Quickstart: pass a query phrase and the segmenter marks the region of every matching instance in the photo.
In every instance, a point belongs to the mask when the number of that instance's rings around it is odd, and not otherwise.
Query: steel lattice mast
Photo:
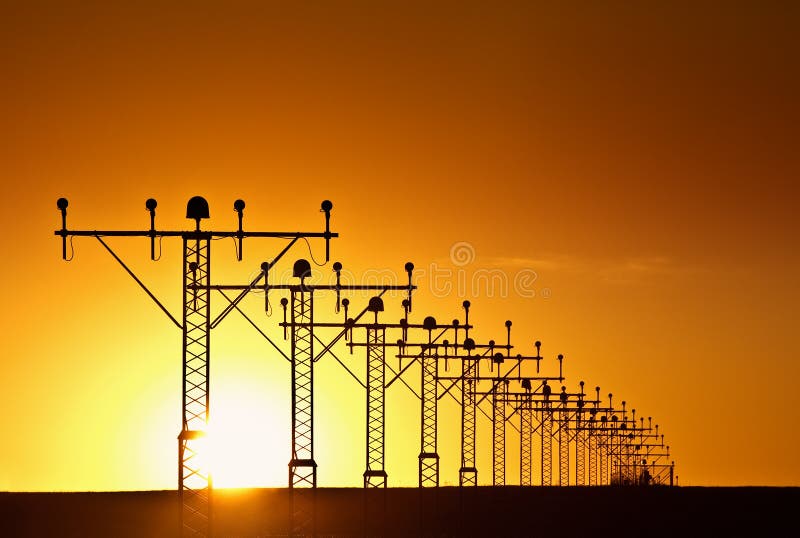
[[[367,328],[367,396],[367,447],[366,468],[364,472],[364,487],[387,487],[387,475],[384,462],[385,452],[385,338],[386,328],[377,325],[377,315],[375,326]]]
[[[532,394],[531,392],[532,386],[530,378],[522,380],[522,387],[525,392],[521,398],[518,410],[520,417],[520,486],[530,486],[532,483],[532,463],[533,409]]]
[[[552,483],[552,438],[553,412],[549,398],[551,389],[545,380],[543,390],[546,399],[542,404],[540,411],[539,427],[540,433],[541,459],[541,486],[550,486]]]
[[[478,473],[476,465],[476,401],[475,394],[478,372],[478,357],[471,357],[471,349],[466,348],[469,356],[462,363],[461,400],[461,430],[462,434],[461,453],[461,465],[459,469],[459,486],[477,486],[477,479]]]
[[[506,377],[501,380],[501,366],[505,360],[501,352],[492,356],[492,362],[497,368],[497,382],[494,382],[492,390],[492,401],[493,465],[493,486],[505,486],[505,447],[506,397],[509,381]],[[507,354],[511,353],[510,334],[512,322],[508,319],[505,323],[508,335],[507,348]]]
[[[459,469],[459,486],[477,486],[478,471],[476,464],[476,400],[475,395],[477,379],[479,375],[479,356],[473,356],[472,353],[476,348],[474,340],[469,337],[469,310],[471,303],[465,300],[462,304],[465,311],[465,330],[464,349],[468,354],[462,360],[461,399],[461,465]]]
[[[438,405],[438,358],[432,343],[432,330],[437,326],[434,318],[425,318],[428,334],[428,347],[422,351],[421,366],[421,431],[418,476],[419,487],[439,487],[439,457],[437,447],[438,427],[437,423]]]
[[[575,485],[582,486],[586,484],[586,453],[587,447],[586,424],[584,418],[584,408],[585,403],[582,397],[579,401],[579,410],[575,413],[574,428],[575,452]],[[584,381],[580,381],[580,392],[582,396],[584,392]]]
[[[569,427],[570,417],[566,409],[568,397],[566,393],[566,387],[562,386],[562,391],[560,395],[560,405],[558,409],[558,434],[559,456],[559,486],[565,486],[569,485],[569,449],[570,429]]]
[[[314,362],[313,339],[313,302],[314,291],[306,287],[304,279],[310,275],[310,264],[305,260],[298,260],[294,265],[293,276],[301,279],[301,284],[290,288],[291,336],[291,401],[292,447],[289,465],[289,487],[292,491],[292,535],[303,536],[314,532],[315,512],[315,492],[317,485],[317,464],[314,458],[313,383]]]
[[[505,398],[505,394],[508,384],[507,379],[495,384],[493,388],[492,403],[492,427],[493,441],[492,445],[493,449],[493,486],[501,486],[505,485],[505,424],[506,420],[505,411],[506,403]]]
[[[184,265],[183,278],[183,347],[182,428],[178,438],[179,486],[182,508],[182,527],[185,534],[211,535],[211,494],[213,483],[207,464],[203,460],[203,440],[209,417],[210,301],[208,289],[188,289],[192,285],[207,286],[210,280],[210,237],[197,231],[194,237],[184,235],[183,242]]]

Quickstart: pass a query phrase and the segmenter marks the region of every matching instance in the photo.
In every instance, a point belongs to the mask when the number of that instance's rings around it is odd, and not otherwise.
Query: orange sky
[[[358,275],[373,267],[401,272],[407,259],[422,269],[455,268],[448,257],[453,243],[469,242],[476,257],[463,271],[535,272],[534,297],[479,291],[471,297],[478,338],[499,338],[509,317],[523,353],[539,338],[548,357],[564,352],[569,383],[597,384],[660,423],[675,456],[682,485],[800,485],[797,316],[798,234],[798,6],[787,2],[630,4],[534,6],[532,2],[497,4],[344,2],[302,7],[270,3],[193,2],[192,9],[140,2],[125,8],[95,3],[5,2],[0,9],[0,90],[4,298],[0,388],[0,490],[145,489],[174,487],[179,417],[180,335],[94,240],[78,239],[73,263],[60,260],[56,198],[68,196],[71,228],[146,228],[145,198],[157,197],[159,227],[184,228],[185,200],[198,193],[209,198],[214,229],[235,227],[234,198],[246,199],[246,228],[321,230],[320,200],[333,199],[334,257]],[[288,455],[288,368],[241,319],[231,317],[214,333],[212,409],[229,439],[228,458],[253,463],[224,470],[222,484],[285,485]],[[363,469],[363,395],[337,364],[323,360],[318,373],[317,454],[320,485],[359,485]],[[390,485],[415,484],[419,405],[395,387],[388,403],[387,463]],[[110,242],[176,314],[180,314],[180,248],[165,239],[163,259],[152,264],[146,240]],[[248,242],[241,265],[228,242],[216,242],[215,277],[243,282],[283,244]],[[451,320],[465,296],[440,297],[421,273],[415,311]],[[457,481],[458,438],[441,435],[442,483]],[[480,482],[490,481],[488,424],[479,429]],[[276,338],[281,335],[258,297],[245,306]],[[456,428],[456,409],[442,406],[444,430]],[[286,260],[309,255],[299,245]]]

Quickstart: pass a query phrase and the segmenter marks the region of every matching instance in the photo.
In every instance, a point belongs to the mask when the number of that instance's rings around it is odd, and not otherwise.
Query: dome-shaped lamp
[[[186,219],[194,219],[196,223],[196,228],[199,232],[200,226],[200,220],[210,218],[209,206],[207,200],[200,196],[193,196],[187,203]]]
[[[375,296],[377,297],[372,297],[369,301],[367,309],[371,312],[377,313],[384,311],[384,304],[382,298]]]
[[[311,267],[309,261],[304,259],[299,259],[294,263],[293,270],[293,277],[297,278],[304,279],[311,275]]]

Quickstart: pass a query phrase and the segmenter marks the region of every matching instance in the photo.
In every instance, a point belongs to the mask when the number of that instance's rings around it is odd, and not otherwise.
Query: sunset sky
[[[525,354],[541,339],[546,371],[563,352],[568,387],[584,380],[657,421],[672,449],[681,485],[800,485],[800,342],[798,338],[800,158],[800,2],[129,2],[18,2],[0,6],[0,154],[4,339],[0,348],[0,490],[122,490],[175,488],[180,406],[181,334],[93,238],[77,238],[73,262],[62,262],[56,198],[69,198],[68,226],[85,229],[147,229],[146,198],[158,199],[157,227],[188,230],[184,204],[192,195],[206,196],[212,211],[205,228],[235,229],[234,199],[245,199],[245,229],[323,231],[322,199],[332,199],[333,256],[357,277],[398,274],[409,259],[418,267],[414,317],[462,318],[461,301],[469,298],[477,339],[504,338],[503,321],[513,319],[513,340]],[[220,453],[217,485],[286,486],[289,451],[289,367],[243,319],[232,314],[212,335],[212,412]],[[320,486],[360,486],[364,463],[364,394],[340,366],[327,358],[317,365],[316,451]],[[387,404],[387,470],[391,487],[416,485],[420,406],[405,388],[392,385]],[[164,239],[162,260],[151,263],[147,239],[109,239],[109,243],[176,316],[180,315],[181,241]],[[231,240],[213,242],[215,282],[244,283],[286,242],[252,239],[238,263]],[[458,484],[458,409],[442,400],[440,445],[442,484]],[[245,310],[287,349],[276,313],[266,318],[262,295],[246,300]],[[491,483],[490,424],[479,423],[479,482]],[[510,287],[463,289],[478,274],[504,274]],[[363,373],[364,353],[339,350],[339,356]],[[334,298],[320,295],[316,317],[334,316]],[[310,251],[301,242],[283,259],[283,270]],[[508,482],[518,480],[513,436],[509,442]],[[475,256],[464,266],[450,258],[454,244]],[[387,301],[386,320],[401,317],[400,297]],[[324,258],[324,243],[311,241],[315,258]],[[314,266],[315,274],[327,277],[332,269]]]

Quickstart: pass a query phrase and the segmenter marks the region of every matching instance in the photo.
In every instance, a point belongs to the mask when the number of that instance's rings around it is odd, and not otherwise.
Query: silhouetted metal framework
[[[463,326],[456,320],[450,325],[439,325],[433,317],[426,317],[422,324],[409,323],[408,318],[411,302],[410,298],[403,301],[405,315],[399,324],[385,323],[378,323],[377,312],[383,311],[383,303],[379,296],[371,298],[368,310],[376,313],[375,323],[358,324],[356,319],[347,318],[344,324],[332,323],[316,323],[316,327],[344,327],[351,353],[355,347],[367,347],[367,353],[367,428],[367,471],[364,476],[375,474],[384,479],[376,484],[380,486],[385,481],[385,472],[383,468],[385,412],[385,390],[398,379],[408,387],[421,401],[421,416],[425,425],[421,430],[421,444],[435,447],[436,421],[435,413],[426,413],[433,397],[426,399],[412,390],[402,379],[401,375],[417,362],[429,367],[443,358],[436,349],[451,345],[447,340],[438,343],[439,339],[449,331],[461,328],[469,328],[468,324]],[[395,376],[387,383],[385,379],[386,368],[390,368],[386,363],[385,351],[386,347],[396,347],[398,351],[397,357],[401,360],[400,372],[391,371]],[[371,286],[363,289],[409,290],[409,294],[415,287],[410,284],[413,264],[408,263],[405,268],[409,273],[409,286]],[[425,331],[425,340],[418,342],[408,341],[409,331],[420,329]],[[385,331],[389,329],[400,329],[403,337],[394,342],[387,342]],[[356,342],[353,336],[354,328],[367,328],[367,342]],[[407,348],[420,348],[419,354],[406,354]],[[403,367],[401,362],[405,358],[414,359]],[[373,485],[375,481],[367,480],[365,486]],[[441,330],[437,336],[433,336],[433,330]],[[426,372],[423,366],[422,373],[424,378]],[[341,304],[348,305],[346,298]],[[425,421],[426,416],[431,420]],[[458,347],[457,343],[452,345]]]
[[[367,328],[367,436],[367,456],[366,469],[364,473],[364,487],[387,487],[387,474],[384,467],[385,447],[385,337],[386,329],[378,325],[376,320],[375,326]]]
[[[298,536],[313,534],[315,518],[315,494],[314,490],[317,486],[317,464],[314,458],[313,388],[314,357],[313,346],[313,290],[307,288],[302,284],[292,287],[290,292],[291,312],[291,376],[292,450],[289,465],[289,487],[293,490],[292,499],[292,534]],[[301,491],[311,487],[311,492]]]
[[[558,438],[559,454],[559,486],[565,486],[569,485],[569,445],[570,431],[569,427],[570,417],[567,410],[567,400],[564,393],[565,387],[562,387],[562,396],[558,411],[558,430],[557,434]]]
[[[595,433],[597,437],[597,451],[598,473],[599,485],[604,485],[608,484],[608,466],[607,449],[608,437],[607,416],[603,415],[601,418],[601,425],[599,428],[595,428]]]
[[[584,407],[586,403],[582,396],[578,402],[579,408],[575,414],[574,425],[575,463],[575,485],[582,486],[586,484],[586,462],[587,442],[585,412]],[[580,394],[584,394],[584,381],[580,381]]]
[[[462,305],[465,312],[465,321],[463,351],[466,351],[466,356],[461,358],[461,464],[459,468],[459,486],[477,486],[478,471],[476,464],[476,401],[475,394],[477,379],[479,375],[479,356],[473,356],[472,353],[476,348],[474,340],[469,337],[469,310],[471,305],[470,301],[464,301]],[[445,360],[449,360],[447,348],[445,349]]]
[[[438,428],[437,422],[438,404],[437,390],[438,384],[438,360],[435,349],[431,346],[422,352],[421,373],[421,433],[418,475],[419,487],[439,487],[439,457],[437,448]],[[431,343],[429,330],[429,344]]]
[[[664,443],[664,435],[659,433],[659,424],[653,426],[651,417],[648,417],[648,425],[644,426],[644,418],[640,419],[639,437],[635,441],[635,456],[641,458],[642,469],[639,476],[646,470],[649,472],[649,484],[658,485],[676,485],[677,478],[674,474],[674,461],[670,461],[670,447]]]
[[[570,445],[574,446],[574,485],[586,485],[588,424],[585,418],[587,404],[594,404],[593,412],[597,413],[599,400],[587,400],[584,391],[584,382],[580,381],[580,391],[576,393],[566,393],[566,387],[562,386],[558,405],[551,408],[554,415],[554,423],[557,427],[556,434],[559,447],[559,486],[565,486],[570,485]]]
[[[459,469],[459,486],[477,486],[477,469],[475,464],[476,428],[475,422],[477,406],[475,389],[479,380],[479,360],[487,354],[491,357],[495,346],[493,341],[479,345],[469,335],[469,331],[472,327],[469,323],[470,301],[464,301],[465,321],[463,325],[457,320],[453,320],[452,325],[437,325],[434,318],[426,318],[423,328],[428,328],[430,342],[419,345],[422,350],[418,356],[399,354],[399,358],[420,358],[424,355],[437,359],[436,376],[430,370],[425,377],[432,395],[434,383],[437,391],[436,401],[448,394],[459,402],[461,410],[461,465]],[[421,417],[423,425],[422,443],[433,446],[431,432],[435,433],[438,416],[423,402]],[[421,450],[420,484],[433,485],[434,471],[430,468],[430,474],[426,474],[427,468],[421,464],[436,465],[436,485],[438,485],[438,458]],[[444,360],[446,370],[448,362],[453,360],[461,362],[461,375],[456,377],[438,375],[438,362]],[[438,339],[450,330],[454,332],[454,341],[450,342],[446,339],[437,344]],[[464,340],[460,344],[458,340],[459,328],[464,330]],[[441,329],[439,335],[431,341],[433,328]],[[453,388],[461,391],[460,401],[452,393]],[[473,355],[472,352],[482,348],[485,353]],[[417,345],[403,342],[403,347],[407,347]],[[447,380],[451,382],[448,387],[442,383]],[[440,384],[444,392],[437,394]]]
[[[555,406],[550,394],[545,394],[545,382],[563,379],[558,377],[533,377],[521,379],[521,391],[506,391],[506,401],[514,410],[509,419],[517,412],[520,416],[520,485],[528,486],[532,485],[532,461],[533,455],[532,438],[535,433],[539,435],[541,448],[542,423],[540,418],[534,421],[534,417],[540,417],[549,410],[554,417],[554,424],[560,428],[566,423],[565,434],[560,437],[567,449],[567,457],[569,453],[569,446],[575,438],[571,434],[579,429],[580,419],[584,412],[586,404],[598,404],[600,400],[587,400],[583,390],[583,381],[580,385],[580,392],[568,394],[563,386],[559,398],[560,402]],[[540,385],[534,390],[531,381],[541,381]],[[568,480],[560,480],[559,485],[565,486],[569,484]],[[552,433],[558,438],[559,430]],[[568,471],[567,470],[560,467],[560,471]]]
[[[670,455],[668,446],[664,444],[663,434],[658,434],[658,425],[653,428],[651,419],[648,419],[648,426],[644,425],[644,419],[640,419],[638,425],[635,416],[635,410],[632,410],[632,418],[628,419],[623,405],[621,421],[613,421],[608,434],[610,438],[607,448],[609,458],[611,462],[611,483],[618,485],[672,485],[672,474],[674,462],[668,462]]]
[[[539,372],[538,341],[536,357],[511,356],[510,321],[506,322],[508,345],[477,345],[469,336],[469,301],[465,301],[466,324],[438,325],[431,316],[420,325],[409,325],[413,264],[405,264],[409,277],[408,286],[341,286],[339,279],[341,264],[333,264],[338,278],[335,286],[312,286],[304,283],[312,268],[305,259],[295,262],[294,276],[300,278],[300,285],[269,285],[269,269],[301,238],[317,237],[326,239],[326,263],[329,258],[329,240],[339,235],[330,231],[330,201],[321,203],[326,223],[324,232],[247,232],[242,229],[243,200],[233,203],[240,224],[237,231],[201,231],[200,221],[209,217],[208,202],[196,196],[187,203],[187,218],[196,220],[194,231],[160,231],[155,228],[155,199],[147,200],[151,229],[142,231],[67,230],[65,198],[56,203],[62,214],[62,228],[54,233],[62,237],[62,256],[67,260],[67,240],[77,236],[95,237],[183,333],[182,427],[178,439],[178,483],[181,502],[181,534],[201,537],[212,533],[212,478],[203,459],[203,443],[209,417],[210,355],[210,331],[235,309],[256,326],[237,306],[252,289],[287,289],[290,297],[281,301],[284,308],[284,337],[291,328],[292,427],[292,455],[289,465],[289,487],[294,491],[292,535],[314,534],[313,493],[317,485],[317,467],[314,455],[314,363],[343,335],[349,334],[351,350],[354,345],[366,346],[366,383],[359,381],[366,390],[366,467],[363,475],[365,488],[386,488],[388,480],[385,468],[385,391],[397,378],[420,398],[419,488],[435,487],[439,485],[438,422],[438,400],[448,394],[461,405],[461,465],[459,469],[459,485],[477,485],[476,450],[476,417],[478,410],[492,420],[493,485],[505,485],[506,424],[516,412],[520,414],[520,485],[532,484],[532,436],[539,431],[541,454],[541,485],[552,485],[552,439],[558,442],[558,485],[570,485],[570,443],[574,446],[575,484],[673,484],[677,479],[659,428],[637,423],[635,409],[629,419],[625,402],[615,410],[610,393],[608,408],[599,408],[599,387],[597,401],[583,400],[583,382],[574,408],[570,406],[570,395],[563,386],[559,401],[552,399],[548,379],[563,381],[559,354],[559,377],[522,378],[522,361],[535,358]],[[149,237],[151,259],[155,259],[155,244],[165,237],[183,238],[183,317],[180,323],[107,245],[103,237]],[[212,285],[211,280],[210,246],[213,239],[231,237],[236,243],[237,259],[242,260],[243,241],[247,236],[291,239],[271,263],[263,262],[261,274],[247,285]],[[380,295],[373,297],[367,310],[375,313],[374,323],[358,325],[358,317],[347,318],[347,300],[339,302],[342,290],[407,290],[410,296],[404,301],[405,315],[400,324],[378,324],[378,313],[384,309]],[[336,291],[338,308],[345,305],[345,323],[318,324],[314,319],[314,293],[321,290]],[[396,373],[386,364],[385,347],[397,345],[400,359],[407,357],[420,364],[421,391],[419,395],[401,377],[410,364]],[[344,329],[329,345],[323,344],[313,331],[317,325]],[[229,303],[215,319],[211,318],[211,291],[222,293]],[[460,376],[440,376],[439,360],[460,360]],[[414,328],[427,330],[427,341],[409,343],[408,330]],[[403,336],[396,344],[386,342],[386,328],[401,328]],[[495,376],[481,377],[480,361],[485,357],[497,371]],[[352,332],[355,326],[366,327],[365,343],[353,343]],[[510,380],[522,381],[524,393],[509,392]],[[456,332],[453,343],[436,341],[449,330]],[[491,397],[491,417],[479,406],[484,398]],[[531,379],[541,380],[541,398],[531,387]],[[323,353],[315,356],[314,340],[324,345]],[[224,290],[240,290],[239,296],[230,300]],[[484,380],[493,383],[490,390],[478,390]],[[406,354],[408,347],[419,347],[417,355]],[[464,342],[458,342],[458,331],[464,328]],[[386,383],[386,368],[396,375]],[[260,333],[285,356],[260,329]],[[517,359],[513,367],[503,363]],[[434,338],[433,329],[443,330]],[[473,354],[479,347],[487,352]],[[292,320],[285,320],[288,308]],[[452,392],[461,391],[460,400]]]
[[[532,447],[533,425],[533,407],[530,380],[523,384],[526,393],[521,399],[518,411],[520,418],[520,485],[524,486],[528,486],[532,485],[532,456],[533,452]]]
[[[595,417],[591,416],[587,435],[588,457],[588,468],[589,480],[588,485],[593,486],[599,485],[598,478],[598,439],[597,432],[595,432]]]
[[[148,199],[145,204],[150,217],[150,230],[71,230],[67,228],[66,217],[68,201],[61,197],[56,204],[62,215],[62,227],[54,233],[62,238],[62,258],[67,260],[67,241],[75,237],[95,237],[161,310],[182,332],[182,424],[178,439],[178,488],[181,509],[180,514],[181,534],[185,536],[211,536],[213,529],[211,519],[212,479],[202,453],[209,415],[210,349],[210,331],[229,313],[238,307],[238,303],[259,281],[260,277],[255,280],[227,307],[212,321],[210,317],[210,273],[210,240],[222,238],[234,238],[237,258],[241,262],[244,238],[270,238],[291,239],[290,243],[277,255],[272,264],[276,263],[300,238],[324,238],[326,242],[326,263],[329,257],[329,242],[339,235],[330,231],[331,201],[323,201],[320,208],[325,215],[325,232],[279,232],[245,231],[242,226],[245,203],[241,200],[234,201],[234,209],[238,215],[238,229],[234,231],[200,231],[200,221],[210,217],[208,201],[196,195],[187,202],[186,218],[195,220],[195,231],[157,230],[155,226],[156,199]],[[110,247],[103,237],[149,237],[151,260],[156,260],[156,242],[160,243],[164,237],[180,237],[183,241],[183,287],[183,323],[179,322]]]
[[[475,392],[477,383],[479,358],[471,355],[472,348],[466,348],[468,355],[462,363],[461,398],[461,430],[462,434],[461,453],[461,465],[459,469],[459,486],[477,486],[478,471],[476,465],[476,403]]]
[[[203,455],[203,440],[209,416],[209,377],[210,298],[208,289],[189,289],[190,285],[207,286],[210,280],[210,238],[196,233],[196,237],[183,237],[184,268],[183,289],[183,342],[182,429],[179,435],[179,485],[182,502],[182,527],[185,534],[208,535],[211,531],[211,501],[212,479]]]
[[[499,486],[505,485],[505,424],[506,420],[505,411],[505,395],[508,385],[508,380],[496,384],[493,388],[492,406],[493,412],[492,430],[493,436],[493,486]]]
[[[565,386],[561,387],[558,404],[554,406],[548,402],[545,402],[552,413],[555,429],[554,433],[558,444],[558,485],[563,486],[569,485],[570,455],[570,444],[575,445],[576,460],[580,453],[577,435],[580,425],[580,417],[587,402],[583,389],[584,383],[580,382],[580,393],[568,393]],[[583,465],[581,461],[580,468],[583,473]],[[563,360],[563,356],[559,356],[559,360]],[[576,468],[578,468],[578,462],[576,461]]]
[[[471,327],[468,322],[469,301],[465,301],[464,306],[468,316],[463,326],[457,319],[451,325],[439,325],[433,317],[426,317],[421,327],[426,333],[426,340],[419,342],[410,342],[407,338],[399,340],[400,352],[396,355],[400,359],[412,359],[390,383],[396,379],[415,362],[419,361],[421,368],[420,446],[418,474],[418,483],[420,488],[439,487],[439,457],[437,448],[438,426],[438,400],[445,395],[455,398],[448,388],[440,396],[438,389],[442,379],[453,379],[439,376],[439,361],[457,358],[469,357],[469,352],[476,347],[473,341],[465,336],[463,345],[458,343],[458,331],[463,328],[466,335]],[[462,412],[462,431],[472,432],[472,445],[474,454],[474,418],[470,423],[464,424],[465,416]],[[439,343],[439,339],[451,330],[456,334],[453,343],[446,340]],[[464,453],[470,450],[463,445],[464,439],[462,435],[462,468],[464,460]],[[419,354],[407,353],[408,348],[420,348]],[[459,355],[459,348],[468,352],[466,356]],[[463,374],[455,379],[456,383],[461,382],[463,378]],[[437,337],[432,336],[434,329],[439,331]],[[406,329],[419,328],[407,324]],[[468,410],[465,418],[470,421],[470,415]],[[463,398],[459,403],[464,404]]]
[[[487,344],[476,344],[472,338],[466,337],[467,331],[462,346],[455,345],[451,348],[444,342],[444,355],[438,355],[440,359],[462,361],[462,376],[438,376],[439,382],[450,381],[450,385],[443,385],[445,394],[449,394],[452,389],[460,384],[462,420],[462,463],[459,473],[459,482],[460,486],[477,485],[477,469],[475,465],[475,412],[480,410],[493,424],[493,481],[497,486],[505,482],[505,445],[506,401],[505,394],[510,380],[518,379],[522,364],[526,361],[535,360],[538,364],[542,357],[538,354],[539,343],[537,341],[537,357],[517,355],[511,358],[512,347],[510,337],[511,322],[506,320],[507,341],[505,345],[496,344],[494,340],[489,340]],[[496,371],[495,376],[480,376],[480,359],[488,359],[492,371]],[[479,404],[487,397],[491,397],[492,409],[491,415],[480,409]],[[479,392],[477,388],[481,381],[491,381],[492,385],[488,392]],[[511,360],[513,364],[503,375],[502,370],[505,360]],[[467,322],[469,318],[469,301],[464,301]],[[473,350],[484,349],[482,354],[472,355]],[[459,348],[463,349],[467,354],[459,353]],[[505,350],[505,355],[498,350]],[[480,395],[481,400],[475,399]]]
[[[438,361],[444,361],[446,368],[449,361],[461,361],[461,375],[457,376],[439,375],[435,376],[437,395],[437,400],[448,394],[459,402],[461,407],[461,466],[459,470],[459,482],[461,486],[477,485],[477,469],[475,465],[475,423],[476,411],[480,411],[491,420],[492,416],[479,408],[476,399],[476,388],[479,381],[488,379],[503,382],[499,377],[483,377],[479,375],[480,359],[485,358],[497,361],[495,349],[511,349],[510,342],[505,346],[496,346],[494,341],[490,340],[487,344],[476,344],[474,340],[468,337],[470,326],[469,321],[470,302],[464,300],[465,322],[462,326],[458,320],[453,320],[452,325],[435,325],[435,319],[428,317],[423,325],[429,329],[429,341],[432,336],[430,332],[434,328],[443,330],[437,337],[429,342],[418,344],[403,342],[403,347],[419,346],[422,350],[418,356],[400,353],[398,358],[408,358],[419,359],[426,354]],[[435,428],[437,420],[436,413],[427,413],[423,404],[422,421]],[[452,329],[455,334],[455,342],[444,340],[440,343],[435,342],[447,331]],[[458,329],[464,329],[464,343],[458,343]],[[423,427],[422,440],[430,442],[430,436]],[[424,473],[420,473],[420,482],[433,485],[431,481],[426,481]],[[451,392],[455,389],[461,391],[461,399],[456,398]],[[475,355],[471,354],[480,348],[484,351]],[[518,356],[518,364],[527,357]],[[431,457],[429,452],[428,459],[435,463],[436,458]],[[438,394],[440,384],[443,392]],[[510,329],[510,321],[506,326]]]
[[[541,448],[541,486],[550,486],[552,483],[552,437],[553,413],[550,400],[549,401],[550,387],[545,382],[544,387],[545,401],[543,401],[540,408],[539,419],[540,444]]]
[[[505,485],[505,454],[506,432],[505,423],[514,424],[509,420],[518,412],[520,416],[520,485],[531,485],[532,466],[531,461],[532,456],[533,414],[538,414],[549,401],[549,396],[538,392],[546,387],[548,380],[563,380],[562,369],[563,356],[559,356],[559,375],[550,377],[544,376],[522,377],[522,365],[527,361],[536,361],[536,370],[539,371],[539,364],[543,357],[539,354],[541,343],[537,341],[535,345],[537,352],[536,356],[510,355],[510,332],[511,322],[507,320],[506,325],[509,337],[507,346],[497,346],[490,340],[490,349],[505,348],[508,354],[494,353],[490,363],[497,368],[496,376],[488,377],[477,376],[477,380],[492,381],[492,386],[489,391],[475,393],[482,396],[478,403],[482,402],[484,398],[491,397],[493,412],[492,418],[493,430],[493,485]],[[520,382],[523,392],[509,390],[509,381]],[[501,376],[501,369],[507,360],[513,365]],[[543,382],[536,390],[532,390],[532,380]],[[512,415],[508,414],[506,408],[509,404],[513,410]]]
[[[457,320],[453,320],[452,325],[439,325],[433,317],[426,317],[422,324],[409,323],[408,318],[411,304],[410,295],[408,300],[403,300],[404,316],[398,324],[377,323],[377,311],[382,311],[384,305],[378,304],[379,298],[373,297],[370,301],[369,310],[376,312],[375,324],[360,325],[349,319],[347,324],[351,354],[354,347],[367,346],[369,357],[374,357],[368,351],[372,344],[368,336],[366,344],[355,341],[352,335],[354,328],[364,326],[370,331],[377,326],[383,330],[400,328],[402,337],[393,342],[387,342],[384,335],[380,348],[396,347],[398,351],[397,356],[400,361],[398,372],[385,363],[385,350],[380,356],[381,366],[391,371],[394,376],[389,382],[381,385],[376,383],[376,388],[388,389],[394,382],[399,380],[421,400],[421,418],[423,415],[422,395],[417,393],[402,378],[403,373],[417,363],[423,363],[426,356],[436,360],[447,359],[449,347],[457,348],[461,347],[458,343],[458,330],[464,328],[466,332],[470,326],[467,322],[464,326]],[[380,513],[385,513],[385,506],[374,502],[382,497],[368,494],[365,487],[365,522],[364,531],[366,535],[375,534],[385,534]],[[429,488],[420,488],[420,529],[426,529],[430,523],[428,514],[436,514],[436,501],[435,490],[428,494],[422,493]],[[409,333],[419,329],[424,330],[424,339],[416,341],[409,340]],[[448,340],[438,341],[451,330],[456,333],[454,343],[450,344]],[[379,445],[368,438],[368,452]],[[419,348],[419,352],[414,354],[407,353],[410,348]],[[421,429],[420,436],[421,442],[427,438],[426,433]],[[404,367],[402,359],[412,359]],[[439,349],[445,349],[444,356],[439,353]],[[375,366],[378,367],[378,357],[375,356]],[[380,469],[383,464],[381,448]],[[381,447],[383,442],[382,436],[379,442]],[[439,331],[437,335],[433,335],[434,330]],[[435,415],[432,420],[435,429]],[[381,421],[384,414],[380,411]],[[373,310],[373,304],[379,307]],[[378,525],[372,524],[377,519]],[[366,488],[371,484],[365,483]]]

